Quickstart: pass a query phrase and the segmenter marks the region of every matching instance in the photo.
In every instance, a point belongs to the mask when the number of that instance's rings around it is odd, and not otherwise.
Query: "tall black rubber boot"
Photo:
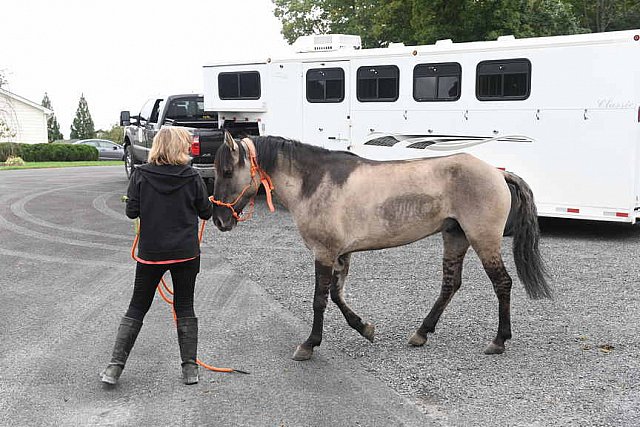
[[[123,370],[130,352],[135,342],[139,332],[143,324],[141,321],[127,317],[123,317],[119,326],[112,354],[112,359],[106,368],[101,374],[101,382],[115,386]]]
[[[194,317],[177,318],[177,329],[180,352],[182,363],[182,368],[183,382],[188,385],[198,383],[198,366],[196,361],[197,357],[198,325],[198,319]]]

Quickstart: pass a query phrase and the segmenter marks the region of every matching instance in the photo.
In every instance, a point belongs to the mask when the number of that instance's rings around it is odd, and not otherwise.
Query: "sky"
[[[82,93],[87,101],[96,129],[108,129],[119,121],[119,111],[126,110],[137,112],[146,100],[160,93],[203,93],[202,66],[208,63],[240,58],[267,58],[285,49],[287,45],[281,34],[281,24],[273,14],[273,3],[269,0],[182,0],[178,1],[154,0],[12,0],[3,3],[0,9],[0,67],[9,83],[3,88],[38,104],[47,92],[63,135],[67,138]]]

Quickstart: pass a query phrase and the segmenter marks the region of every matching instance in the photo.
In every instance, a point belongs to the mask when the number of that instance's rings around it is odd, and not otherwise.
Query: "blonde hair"
[[[165,127],[160,130],[153,139],[153,144],[148,156],[148,162],[157,165],[183,165],[188,164],[190,160],[189,151],[191,145],[192,137],[188,131],[182,128],[176,127]]]

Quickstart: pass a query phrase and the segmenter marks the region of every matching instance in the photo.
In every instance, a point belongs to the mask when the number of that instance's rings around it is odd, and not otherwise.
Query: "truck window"
[[[166,119],[170,119],[176,121],[190,121],[208,119],[210,117],[205,117],[204,108],[204,100],[200,97],[192,97],[190,98],[180,98],[172,99],[169,104],[166,115]]]
[[[531,62],[527,59],[510,59],[508,60],[496,60],[480,62],[477,66],[476,79],[476,98],[482,101],[521,100],[527,99],[530,95],[531,79]]]
[[[260,98],[261,94],[261,84],[259,71],[249,71],[247,72],[234,72],[220,73],[218,76],[218,84],[219,98],[224,100],[237,99],[255,100]]]
[[[157,99],[153,106],[153,108],[149,116],[149,123],[158,123],[159,113],[160,109],[160,105],[161,105],[163,100],[161,99]]]
[[[357,99],[361,102],[392,102],[397,100],[399,95],[399,70],[397,66],[392,65],[386,66],[366,66],[358,68],[357,73]]]
[[[139,115],[143,120],[148,121],[151,115],[153,108],[156,104],[157,99],[149,99],[143,106],[140,111]]]
[[[413,96],[415,100],[419,102],[432,101],[454,101],[460,98],[461,66],[457,63],[431,63],[427,64],[419,64],[414,67],[413,76]]]
[[[308,102],[313,103],[339,103],[344,100],[345,84],[345,76],[343,68],[327,68],[325,69],[309,69],[306,74],[306,97]]]

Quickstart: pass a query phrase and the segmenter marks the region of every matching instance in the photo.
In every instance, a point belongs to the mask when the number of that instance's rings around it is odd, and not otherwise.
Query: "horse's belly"
[[[401,224],[395,224],[392,226],[385,222],[379,222],[376,224],[371,224],[357,233],[355,229],[350,244],[352,251],[359,251],[400,246],[414,242],[441,231],[442,220],[433,218],[425,219],[418,221],[412,221]]]

